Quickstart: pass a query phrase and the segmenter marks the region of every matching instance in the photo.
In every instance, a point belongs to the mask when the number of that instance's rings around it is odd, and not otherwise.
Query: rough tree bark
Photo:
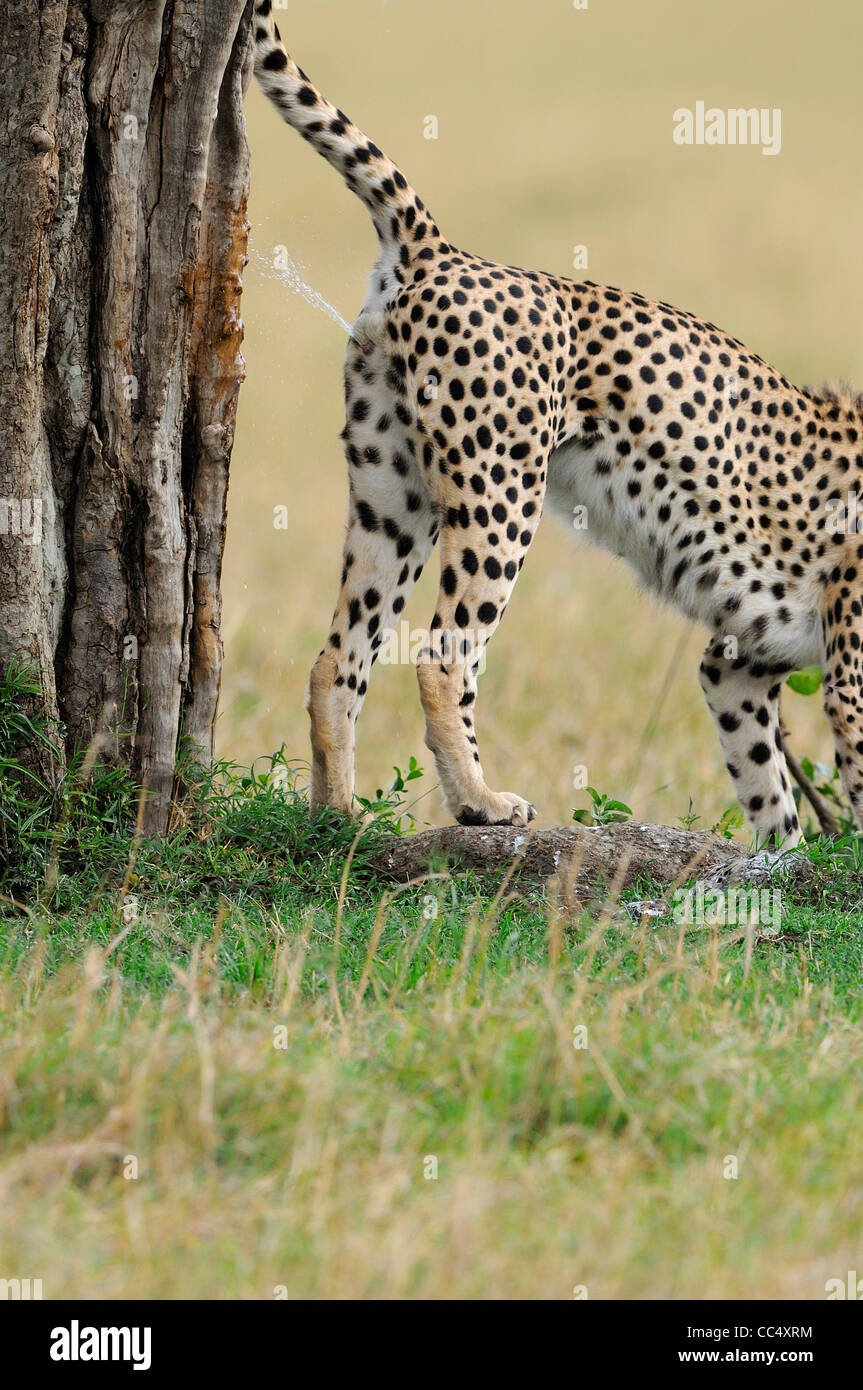
[[[161,834],[167,822],[180,731],[203,760],[210,759],[222,661],[219,588],[235,410],[243,371],[239,304],[246,249],[249,160],[241,102],[250,71],[250,4],[242,0],[6,0],[0,14],[0,218],[0,676],[18,659],[38,667],[44,680],[41,713],[54,733],[60,757],[38,746],[19,750],[24,767],[55,784],[72,752],[98,738],[101,758],[127,764],[147,790],[144,830]]]

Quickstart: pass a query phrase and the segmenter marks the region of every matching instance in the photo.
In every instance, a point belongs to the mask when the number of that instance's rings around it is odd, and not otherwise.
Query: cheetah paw
[[[536,809],[531,803],[512,793],[503,793],[497,794],[489,792],[483,797],[478,805],[462,804],[455,817],[461,825],[525,825],[536,817]]]

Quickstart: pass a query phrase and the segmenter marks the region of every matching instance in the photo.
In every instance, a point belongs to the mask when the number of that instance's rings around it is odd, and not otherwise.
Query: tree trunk
[[[201,760],[210,760],[222,662],[220,585],[229,465],[238,392],[244,374],[239,307],[246,248],[249,163],[241,101],[250,72],[250,5],[244,0],[6,0],[0,19],[3,65],[0,75],[0,200],[5,222],[0,251],[0,677],[19,659],[42,672],[41,716],[53,734],[58,756],[39,744],[20,750],[19,762],[49,785],[56,783],[72,753],[97,741],[100,759],[127,765],[146,790],[144,832],[161,834],[167,825],[180,732]]]

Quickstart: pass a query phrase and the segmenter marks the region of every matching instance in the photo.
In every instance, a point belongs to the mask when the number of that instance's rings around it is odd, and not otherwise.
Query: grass
[[[632,921],[612,903],[597,915],[563,903],[554,888],[528,890],[448,873],[383,893],[368,864],[403,807],[365,827],[330,814],[310,819],[293,767],[280,754],[250,774],[226,767],[195,785],[165,844],[138,844],[98,818],[99,778],[55,835],[43,887],[4,907],[0,924],[0,1274],[43,1279],[45,1297],[537,1298],[690,1296],[823,1298],[825,1282],[856,1267],[863,1224],[858,1082],[863,1049],[859,866],[854,845],[813,847],[819,871],[804,900],[785,901],[780,936]],[[645,882],[631,896],[659,891]]]

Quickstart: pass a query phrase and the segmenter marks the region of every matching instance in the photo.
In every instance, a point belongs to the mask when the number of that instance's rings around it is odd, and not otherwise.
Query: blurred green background
[[[490,258],[641,290],[713,320],[801,384],[845,376],[863,385],[860,146],[863,6],[844,0],[592,0],[584,12],[565,0],[437,0],[293,0],[275,9],[283,39],[318,86],[400,164],[451,241]],[[251,241],[243,301],[247,370],[234,449],[224,581],[226,660],[218,754],[246,761],[286,743],[289,755],[307,758],[307,720],[302,705],[308,667],[323,642],[337,593],[347,481],[340,443],[343,331],[266,272],[263,262],[284,245],[312,285],[351,321],[360,309],[377,242],[367,214],[333,170],[284,125],[253,85],[246,106],[252,156]],[[592,785],[626,799],[640,818],[675,822],[693,804],[700,828],[711,825],[734,798],[696,676],[705,635],[643,594],[622,564],[573,538],[549,515],[535,542],[481,679],[478,735],[489,785],[518,792],[536,803],[542,825],[566,821],[585,793],[573,791],[573,768],[583,766]],[[414,669],[378,666],[359,726],[358,791],[369,795],[414,753],[428,770],[418,814],[433,823],[446,819],[423,740]],[[782,109],[782,150],[775,158],[754,147],[679,147],[672,141],[673,111],[702,100],[709,106]],[[833,761],[819,700],[788,693],[784,704],[797,751]],[[437,583],[436,556],[406,609],[412,626],[429,621]],[[588,246],[589,270],[573,271],[573,247]],[[272,524],[278,506],[288,507],[287,531]],[[423,137],[428,115],[438,118],[438,139]]]

